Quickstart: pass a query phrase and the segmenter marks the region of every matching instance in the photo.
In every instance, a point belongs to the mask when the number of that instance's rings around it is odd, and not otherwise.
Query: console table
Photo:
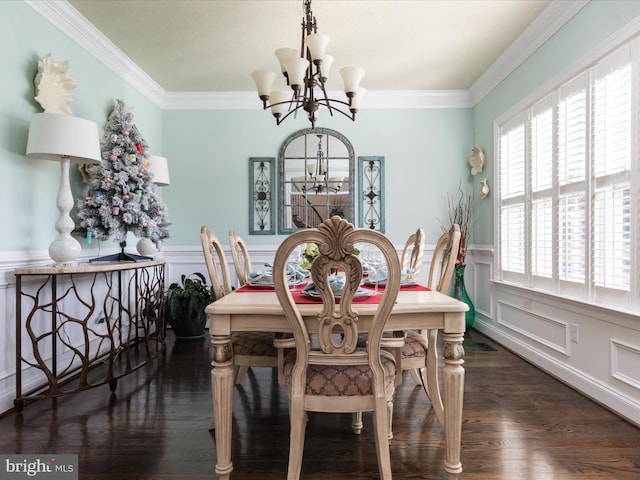
[[[114,393],[119,378],[132,372],[165,351],[164,287],[165,261],[161,259],[139,262],[88,264],[74,266],[19,268],[15,270],[16,284],[16,395],[14,405],[17,412],[21,411],[26,401],[44,398],[53,398],[107,384]],[[31,367],[37,378],[29,378],[29,383],[38,385],[23,393],[23,367]],[[104,367],[96,370],[97,365]]]

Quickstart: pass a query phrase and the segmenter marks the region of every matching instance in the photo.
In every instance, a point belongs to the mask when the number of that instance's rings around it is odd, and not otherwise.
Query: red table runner
[[[321,299],[319,297],[311,296],[303,292],[304,284],[292,292],[294,300],[296,304],[311,304],[320,303]],[[270,285],[254,285],[246,284],[236,290],[238,292],[244,292],[275,291],[274,287]],[[379,303],[382,297],[382,292],[368,296],[362,296],[359,298],[354,299],[353,303],[371,304],[375,304]],[[424,286],[417,284],[405,284],[400,286],[401,290],[424,291],[429,291],[430,289]],[[369,290],[373,293],[374,288],[364,287],[364,289]],[[384,286],[380,285],[378,290],[383,290]]]

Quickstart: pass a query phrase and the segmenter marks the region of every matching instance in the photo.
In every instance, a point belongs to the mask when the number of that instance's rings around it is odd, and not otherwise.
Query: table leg
[[[446,454],[445,467],[449,480],[455,480],[462,471],[462,464],[460,460],[462,419],[464,386],[464,372],[463,363],[464,349],[462,345],[463,333],[443,333],[443,355],[444,359],[443,372],[445,427]]]
[[[231,341],[231,336],[212,336],[211,339],[213,348],[211,381],[212,380],[213,410],[215,431],[216,451],[216,459],[215,471],[221,480],[228,480],[233,468],[231,457],[232,406],[234,374]]]

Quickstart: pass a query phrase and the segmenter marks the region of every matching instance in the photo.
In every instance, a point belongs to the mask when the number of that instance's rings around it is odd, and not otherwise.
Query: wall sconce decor
[[[480,147],[474,146],[472,149],[472,153],[468,160],[471,167],[471,175],[475,176],[476,175],[481,172],[485,163],[485,155]]]

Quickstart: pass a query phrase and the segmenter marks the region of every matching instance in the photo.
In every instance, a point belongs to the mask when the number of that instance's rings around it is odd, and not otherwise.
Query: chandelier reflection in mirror
[[[329,192],[337,193],[342,186],[342,177],[333,178],[329,182],[328,173],[328,167],[327,160],[322,149],[322,141],[323,135],[317,133],[318,141],[318,147],[315,164],[311,162],[307,163],[306,167],[308,175],[308,181],[304,182],[301,189],[304,192],[316,193]]]
[[[302,20],[302,38],[300,52],[293,48],[281,48],[275,51],[287,84],[292,90],[291,99],[286,91],[271,91],[276,74],[269,70],[257,70],[251,74],[257,88],[259,97],[263,103],[263,109],[270,108],[278,126],[288,117],[302,108],[314,128],[320,106],[327,109],[332,117],[336,111],[354,120],[365,92],[359,85],[365,71],[358,67],[345,67],[340,70],[347,99],[347,101],[329,98],[325,86],[334,58],[325,53],[329,39],[328,35],[317,34],[317,21],[311,10],[311,0],[304,0],[304,16]]]

